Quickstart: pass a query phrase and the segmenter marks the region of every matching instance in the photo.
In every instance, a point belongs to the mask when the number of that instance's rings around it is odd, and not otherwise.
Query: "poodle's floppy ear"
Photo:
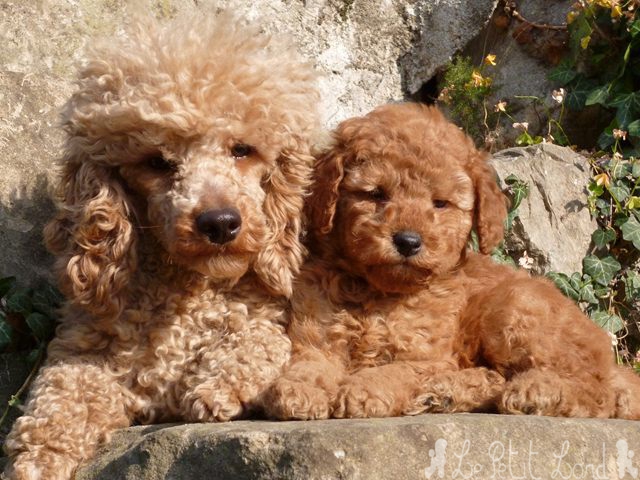
[[[474,184],[475,196],[475,228],[478,235],[480,251],[485,254],[489,254],[502,241],[504,234],[504,224],[507,214],[507,200],[499,188],[495,171],[487,162],[488,154],[476,151],[472,155],[470,163],[469,172]]]
[[[61,202],[57,215],[45,228],[44,235],[47,246],[52,253],[57,255],[56,268],[61,289],[72,303],[99,317],[118,315],[123,309],[130,275],[136,264],[136,234],[129,219],[130,209],[122,187],[107,168],[93,163],[79,155],[75,157],[72,152],[65,158],[63,177],[58,189]]]
[[[291,297],[294,276],[298,273],[304,259],[306,251],[300,240],[302,229],[302,214],[304,198],[310,183],[314,159],[308,151],[308,147],[301,145],[300,146],[283,151],[277,162],[276,168],[267,179],[264,186],[267,195],[263,207],[266,217],[269,234],[268,242],[259,253],[253,268],[260,279],[273,294]]]
[[[315,237],[320,237],[328,234],[333,228],[333,222],[336,211],[337,203],[339,196],[339,188],[344,176],[344,170],[346,154],[340,146],[335,146],[320,157],[316,166],[314,176],[314,181],[311,190],[311,194],[308,200],[306,208],[306,215],[309,220],[309,227]]]

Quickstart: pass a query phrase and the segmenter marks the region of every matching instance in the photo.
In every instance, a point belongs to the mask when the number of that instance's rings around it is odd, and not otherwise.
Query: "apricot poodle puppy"
[[[528,273],[495,264],[487,254],[502,240],[506,203],[485,155],[435,108],[411,104],[383,106],[364,117],[347,120],[336,129],[334,146],[318,163],[310,204],[312,260],[303,268],[293,300],[293,318],[289,331],[294,347],[291,362],[265,395],[266,411],[275,418],[296,419],[390,416],[435,411],[443,412],[491,410],[548,415],[640,418],[640,379],[613,364],[608,336],[546,280],[529,278]],[[471,252],[468,245],[472,229],[476,230],[481,254]]]
[[[204,422],[229,420],[246,416],[289,358],[291,345],[285,331],[287,301],[305,250],[299,242],[301,212],[314,161],[308,150],[319,123],[314,107],[319,101],[313,68],[296,55],[287,42],[267,36],[224,15],[179,19],[165,25],[149,20],[132,25],[126,35],[94,50],[80,73],[78,88],[62,114],[67,137],[59,189],[59,211],[44,231],[48,247],[57,257],[56,268],[60,284],[68,300],[46,362],[35,381],[23,416],[16,423],[5,444],[12,461],[4,475],[18,479],[69,479],[80,462],[88,458],[113,430],[136,423],[182,420]]]

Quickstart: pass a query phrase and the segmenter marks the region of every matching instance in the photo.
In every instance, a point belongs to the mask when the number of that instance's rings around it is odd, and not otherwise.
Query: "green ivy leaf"
[[[640,34],[640,20],[636,20],[629,26],[628,30],[632,37],[634,37]]]
[[[11,276],[12,277],[7,277],[0,279],[0,298],[4,297],[15,285],[15,281],[16,281],[15,277]]]
[[[640,161],[636,160],[635,160],[632,165],[632,175],[634,179],[640,178]]]
[[[593,285],[589,284],[585,284],[580,291],[580,301],[587,302],[591,304],[598,304],[599,302],[594,290]]]
[[[598,198],[595,203],[597,207],[601,214],[601,215],[605,216],[608,215],[610,206],[608,205],[610,204],[606,201],[600,198]]]
[[[3,351],[7,346],[11,344],[13,335],[13,329],[9,323],[7,323],[5,316],[0,311],[0,351]]]
[[[30,293],[28,289],[15,289],[6,299],[6,306],[8,311],[21,314],[26,316],[31,312],[32,308],[32,303]]]
[[[510,210],[515,211],[520,205],[523,199],[527,197],[529,193],[529,187],[527,183],[519,179],[513,174],[506,177],[504,181],[508,185],[512,195],[511,201],[511,205]]]
[[[623,203],[625,202],[630,193],[629,187],[623,183],[618,181],[612,184],[608,189],[610,193],[618,202]]]
[[[564,60],[556,67],[549,72],[548,76],[549,80],[555,83],[562,85],[566,85],[577,77],[577,73],[575,69],[575,65],[571,61]]]
[[[621,265],[613,256],[609,255],[602,258],[597,257],[594,255],[588,255],[583,260],[583,271],[592,277],[594,281],[595,281],[601,285],[606,286],[611,282],[617,272],[621,269]]]
[[[609,314],[608,312],[597,310],[591,316],[592,320],[598,325],[602,328],[614,334],[618,332],[624,328],[624,323],[620,317],[616,315]]]
[[[494,249],[492,253],[491,252],[491,257],[496,263],[501,264],[510,265],[508,266],[516,267],[515,262],[503,249],[498,247],[499,248]]]
[[[625,300],[629,302],[636,300],[640,298],[640,274],[634,271],[629,271],[623,279],[625,286]]]
[[[39,286],[34,290],[32,298],[33,306],[33,310],[44,314],[55,319],[56,316],[56,309],[59,307],[63,300],[63,296],[56,288],[49,284],[46,283]]]
[[[639,119],[632,122],[628,125],[627,129],[629,136],[634,137],[640,137],[640,119]]]
[[[617,95],[608,105],[616,108],[616,119],[620,129],[627,130],[629,124],[637,117],[640,112],[640,91],[626,93]]]
[[[615,142],[615,138],[613,136],[613,127],[608,125],[598,138],[598,145],[601,149],[605,150],[612,146]]]
[[[582,76],[580,76],[575,83],[568,90],[565,101],[567,107],[573,110],[582,110],[585,106],[585,102],[588,95],[595,88],[595,82],[588,80]]]
[[[604,85],[593,90],[587,95],[585,101],[585,105],[588,106],[598,104],[605,106],[610,94],[608,85]]]
[[[547,277],[551,279],[561,291],[564,295],[576,301],[580,301],[580,294],[572,285],[570,279],[566,274],[558,272],[547,272]]]
[[[611,161],[609,165],[610,174],[613,179],[619,179],[624,178],[631,173],[631,167],[628,161],[616,159]]]
[[[631,216],[626,222],[622,224],[620,228],[622,232],[624,239],[633,243],[634,247],[640,251],[640,223],[635,216]]]
[[[634,196],[633,196],[628,199],[626,206],[627,209],[631,210],[640,209],[640,197]]]
[[[54,322],[49,317],[37,312],[33,312],[26,317],[26,322],[33,335],[40,341],[44,342],[48,340],[53,336],[54,328]]]
[[[607,228],[603,229],[598,229],[592,233],[592,240],[594,244],[598,247],[602,247],[615,240],[616,236],[615,230],[611,228]]]

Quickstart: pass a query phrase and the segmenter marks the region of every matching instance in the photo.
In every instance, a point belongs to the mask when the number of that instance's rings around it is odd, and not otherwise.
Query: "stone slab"
[[[303,479],[307,480],[352,479],[372,480],[385,479],[401,480],[438,478],[485,479],[560,479],[579,478],[634,479],[640,464],[640,422],[613,420],[576,419],[478,414],[426,415],[402,418],[292,422],[242,421],[222,424],[161,425],[129,428],[116,433],[111,442],[92,462],[79,470],[77,480],[232,479]]]

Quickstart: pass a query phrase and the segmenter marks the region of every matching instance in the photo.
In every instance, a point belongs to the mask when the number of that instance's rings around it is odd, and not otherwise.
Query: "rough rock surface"
[[[169,425],[130,428],[116,433],[110,445],[77,473],[76,480],[121,479],[125,480],[196,479],[302,479],[306,480],[355,479],[392,479],[399,480],[439,478],[503,479],[600,478],[631,478],[640,466],[640,459],[633,457],[632,450],[640,451],[640,430],[638,422],[612,420],[566,419],[538,417],[461,414],[361,420],[337,420],[302,422],[280,422],[244,421],[225,424]]]
[[[180,12],[199,9],[204,14],[210,14],[214,8],[231,8],[250,21],[260,21],[270,32],[291,34],[303,53],[314,62],[324,74],[321,84],[325,120],[329,128],[346,117],[362,114],[383,103],[404,98],[403,85],[414,87],[427,80],[457,50],[480,30],[495,6],[496,0],[310,0],[303,2],[283,0],[197,0],[179,2],[174,0],[143,0],[136,2],[121,0],[55,0],[35,1],[10,0],[0,2],[0,148],[3,153],[0,185],[0,276],[17,275],[23,281],[33,281],[49,272],[50,261],[41,245],[41,229],[53,210],[47,194],[47,185],[51,179],[53,162],[60,149],[61,135],[56,126],[58,110],[73,90],[74,64],[80,56],[83,46],[94,37],[114,35],[132,13],[128,7],[138,3],[137,10],[150,11],[159,16],[168,17]]]
[[[566,23],[566,16],[574,2],[573,0],[521,0],[506,3],[515,7],[521,19],[516,18],[502,9],[497,8],[491,20],[480,34],[467,45],[465,54],[471,56],[476,65],[482,64],[483,57],[491,53],[497,56],[497,66],[485,68],[485,73],[493,78],[494,95],[489,99],[489,109],[500,100],[507,101],[508,111],[516,121],[529,123],[529,130],[532,135],[547,135],[548,114],[552,113],[557,119],[560,107],[551,97],[552,90],[558,87],[546,77],[550,69],[557,65],[566,51],[567,31],[532,26],[532,24],[559,27]],[[504,116],[496,147],[500,149],[502,145],[513,144],[515,139],[521,132],[512,128],[513,120]],[[539,101],[534,104],[532,97],[538,97]],[[598,137],[598,133],[592,134],[592,139]],[[592,126],[586,123],[581,128]]]
[[[529,147],[506,149],[494,155],[492,162],[501,180],[512,174],[529,184],[529,195],[521,204],[511,232],[506,241],[506,245],[510,254],[516,258],[522,257],[525,251],[529,257],[533,259],[532,271],[539,273],[557,271],[569,274],[582,270],[582,260],[589,248],[593,231],[597,228],[596,222],[591,218],[586,202],[586,187],[590,177],[588,160],[568,148],[547,144],[541,144]]]

